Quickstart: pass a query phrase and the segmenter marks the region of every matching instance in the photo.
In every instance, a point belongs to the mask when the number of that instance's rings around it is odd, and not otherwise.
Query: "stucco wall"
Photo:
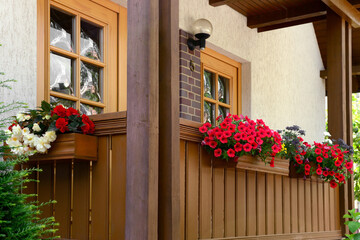
[[[11,90],[0,88],[0,102],[5,102],[20,101],[28,103],[30,107],[34,107],[36,104],[36,47],[37,36],[36,17],[36,0],[0,0],[0,44],[3,44],[0,48],[0,72],[4,72],[6,76],[0,76],[0,80],[11,79],[16,79],[18,83],[12,83],[13,90]]]
[[[213,44],[251,63],[251,89],[243,91],[251,91],[251,118],[263,118],[273,129],[282,129],[289,125],[297,124],[307,131],[306,140],[322,140],[325,127],[325,83],[318,75],[323,66],[314,31],[312,24],[308,24],[284,29],[260,33],[255,29],[247,28],[245,17],[227,6],[215,7],[210,6],[207,0],[180,0],[180,28],[190,32],[192,23],[199,18],[206,18],[212,22],[214,30],[208,41]]]

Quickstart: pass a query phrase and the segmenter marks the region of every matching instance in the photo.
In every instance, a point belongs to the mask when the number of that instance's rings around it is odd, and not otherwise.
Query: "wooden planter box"
[[[270,167],[269,163],[265,165],[265,164],[261,159],[257,157],[249,156],[246,155],[239,158],[237,163],[231,160],[228,162],[222,159],[217,158],[213,158],[212,165],[215,168],[235,168],[260,172],[270,173],[280,175],[288,176],[289,172],[289,161],[286,159],[279,158],[275,158],[275,160],[274,167]]]
[[[56,141],[53,142],[47,154],[35,154],[34,156],[30,157],[30,161],[41,161],[64,160],[70,160],[77,159],[75,160],[95,161],[97,160],[98,150],[98,141],[96,136],[87,135],[75,133],[69,133],[63,134],[58,135]]]

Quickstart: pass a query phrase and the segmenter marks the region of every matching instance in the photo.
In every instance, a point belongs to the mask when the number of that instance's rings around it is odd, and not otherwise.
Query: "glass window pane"
[[[80,113],[83,114],[90,115],[94,115],[102,113],[103,109],[98,107],[92,106],[86,104],[80,103]]]
[[[204,84],[204,96],[208,98],[215,99],[215,84],[214,77],[215,79],[215,74],[206,70],[204,70],[203,78]]]
[[[52,53],[50,53],[50,90],[70,95],[74,95],[75,91],[74,82],[75,70],[74,72],[75,66],[75,61],[71,59]]]
[[[68,108],[71,107],[75,108],[75,102],[70,100],[59,98],[52,96],[50,96],[50,103],[53,105],[59,105],[59,104],[63,105],[63,106]]]
[[[225,107],[223,107],[219,105],[218,108],[218,116],[222,116],[219,118],[219,121],[221,121],[225,118],[223,117],[226,117],[229,112],[230,114],[230,109],[229,109]]]
[[[75,19],[74,17],[57,10],[51,8],[50,13],[50,45],[58,47],[65,50],[73,52],[74,46],[74,34],[73,34]]]
[[[204,119],[203,117],[204,123],[206,122],[210,122],[212,124],[216,123],[215,122],[215,105],[209,102],[204,101]]]
[[[229,93],[229,79],[228,79],[224,77],[219,75],[218,80],[218,100],[223,103],[230,104]]]
[[[81,62],[81,75],[80,90],[81,98],[82,98],[97,102],[101,102],[102,100],[102,75],[101,70],[100,68],[87,63]]]
[[[81,55],[96,60],[102,61],[102,28],[96,26],[87,22],[82,20],[81,23],[81,37],[80,41],[81,49]]]

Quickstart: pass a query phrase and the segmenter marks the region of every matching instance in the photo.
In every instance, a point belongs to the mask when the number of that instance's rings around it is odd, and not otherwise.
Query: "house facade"
[[[327,183],[312,180],[290,179],[287,174],[252,165],[246,168],[217,168],[212,165],[213,160],[201,147],[201,136],[197,129],[204,121],[214,122],[216,117],[227,113],[247,115],[253,119],[263,119],[273,130],[296,124],[305,130],[307,142],[323,141],[326,118],[325,96],[326,92],[325,80],[319,75],[327,61],[322,55],[312,21],[326,21],[326,13],[332,11],[324,1],[265,3],[253,0],[242,1],[189,0],[161,1],[59,0],[0,0],[0,54],[0,65],[6,79],[16,79],[12,91],[0,88],[0,102],[23,101],[34,107],[44,100],[74,107],[93,117],[98,138],[98,161],[92,161],[35,161],[29,164],[41,167],[44,171],[36,176],[40,183],[29,184],[28,190],[37,194],[40,201],[55,199],[58,203],[44,208],[44,216],[54,215],[60,224],[59,233],[63,239],[316,239],[339,239],[344,232],[341,215],[351,204],[347,197],[352,187],[332,190]],[[194,38],[193,26],[195,21],[202,18],[209,20],[214,28],[203,49],[190,50],[187,44],[188,38]],[[329,130],[335,129],[334,134],[340,138],[338,120],[331,109],[329,115]],[[315,6],[319,19],[313,19],[314,14],[299,10],[293,18],[294,9],[312,9],[311,5]],[[329,87],[327,93],[332,102],[338,95],[336,87]],[[285,23],[280,20],[284,8],[288,13]],[[337,76],[331,73],[333,65],[327,64],[328,76]],[[270,16],[276,16],[271,25],[265,22]],[[350,131],[343,122],[343,133]],[[337,109],[343,116],[347,112]],[[260,16],[257,24],[254,16]],[[346,102],[346,93],[341,100]]]

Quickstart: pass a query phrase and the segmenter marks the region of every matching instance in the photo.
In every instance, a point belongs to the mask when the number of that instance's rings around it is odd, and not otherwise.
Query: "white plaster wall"
[[[37,24],[36,12],[37,4],[36,0],[0,0],[0,44],[3,44],[0,48],[0,72],[4,72],[6,76],[0,76],[0,80],[11,79],[16,79],[17,83],[12,83],[13,90],[11,90],[0,88],[0,102],[7,102],[20,101],[28,103],[30,107],[35,107],[36,103],[36,76],[37,38]]]
[[[214,29],[212,35],[207,41],[241,58],[251,62],[251,115],[252,119],[261,118],[274,129],[283,129],[287,126],[297,124],[307,132],[306,140],[322,140],[325,127],[325,83],[318,75],[323,66],[314,30],[312,24],[308,24],[284,29],[260,33],[255,29],[247,28],[245,17],[227,6],[213,7],[209,5],[208,0],[180,0],[180,28],[191,33],[191,25],[197,18],[205,18],[211,21]]]

